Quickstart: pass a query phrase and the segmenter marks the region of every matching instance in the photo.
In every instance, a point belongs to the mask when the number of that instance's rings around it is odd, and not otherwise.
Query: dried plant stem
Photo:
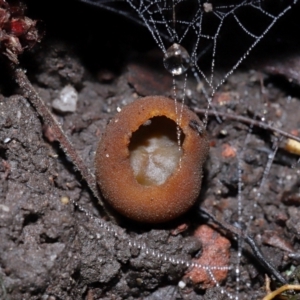
[[[276,132],[282,136],[295,140],[299,142],[300,142],[300,138],[282,130],[260,121],[255,120],[245,117],[223,112],[218,112],[211,110],[201,109],[197,108],[193,108],[194,112],[198,114],[212,116],[218,117],[219,116],[228,119],[234,120],[251,125],[252,125],[271,131]]]
[[[271,300],[275,298],[275,297],[279,295],[283,292],[289,290],[300,290],[300,285],[297,285],[288,284],[284,285],[272,292],[265,296],[262,300]]]
[[[15,68],[15,77],[16,81],[22,90],[25,97],[29,100],[45,123],[51,128],[56,138],[59,142],[61,147],[67,156],[68,155],[93,193],[108,216],[114,219],[106,206],[101,199],[100,193],[97,188],[96,180],[94,175],[86,166],[84,162],[68,138],[65,134],[57,120],[56,120],[47,107],[30,82],[27,76],[24,71],[20,68]]]

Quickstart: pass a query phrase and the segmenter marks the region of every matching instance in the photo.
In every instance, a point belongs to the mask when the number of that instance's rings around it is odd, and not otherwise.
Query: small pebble
[[[52,107],[59,112],[64,113],[71,112],[75,112],[76,110],[77,103],[78,99],[78,94],[74,87],[70,85],[66,85],[60,92],[59,97],[55,99],[52,103]]]
[[[6,144],[10,142],[11,140],[11,138],[5,138],[3,142],[5,143],[3,144]]]
[[[60,200],[63,205],[64,203],[64,205],[68,204],[70,199],[68,199],[70,198],[66,196],[62,196]]]

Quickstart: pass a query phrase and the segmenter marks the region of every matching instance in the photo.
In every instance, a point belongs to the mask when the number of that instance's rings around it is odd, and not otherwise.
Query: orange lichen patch
[[[137,100],[122,109],[109,123],[98,147],[95,160],[97,181],[105,198],[120,214],[137,221],[151,223],[167,222],[186,212],[195,203],[201,187],[202,171],[202,166],[208,155],[209,147],[207,136],[205,131],[201,134],[190,127],[190,121],[193,120],[201,124],[200,119],[184,105],[180,126],[180,148],[178,144],[176,119],[180,116],[176,112],[174,101],[162,96],[152,96]],[[177,104],[179,112],[181,104]]]
[[[228,144],[223,144],[222,147],[222,156],[225,158],[234,158],[236,155],[236,149],[230,145]]]
[[[195,231],[194,235],[200,239],[202,243],[203,250],[202,255],[197,259],[193,259],[196,263],[207,266],[213,266],[228,267],[229,265],[230,251],[229,253],[230,243],[226,238],[222,236],[207,225],[202,225]],[[189,278],[194,284],[201,284],[201,288],[206,289],[215,286],[215,283],[207,272],[203,269],[197,267],[193,267],[185,276],[185,278]],[[223,281],[227,276],[228,270],[211,270],[217,282]]]

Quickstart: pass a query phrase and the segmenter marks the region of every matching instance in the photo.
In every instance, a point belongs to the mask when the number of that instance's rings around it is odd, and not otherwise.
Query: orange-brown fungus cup
[[[181,215],[193,206],[199,194],[202,176],[202,166],[208,155],[209,145],[205,129],[201,134],[189,126],[190,122],[201,124],[199,118],[184,105],[179,130],[175,121],[180,118],[181,104],[177,104],[177,114],[174,101],[165,97],[157,96],[151,96],[137,100],[123,108],[109,123],[99,144],[96,155],[96,171],[97,181],[105,198],[121,214],[136,221],[151,223],[167,222]]]

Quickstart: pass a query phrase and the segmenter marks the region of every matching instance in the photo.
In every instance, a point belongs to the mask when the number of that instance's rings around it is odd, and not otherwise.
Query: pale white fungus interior
[[[142,185],[150,186],[153,185],[162,185],[167,179],[176,169],[179,165],[180,158],[182,154],[182,145],[184,137],[183,133],[181,133],[180,148],[178,144],[176,123],[172,120],[162,116],[163,117],[155,117],[150,119],[141,126],[139,128],[136,132],[134,132],[130,141],[129,149],[130,153],[130,163],[136,180]]]

